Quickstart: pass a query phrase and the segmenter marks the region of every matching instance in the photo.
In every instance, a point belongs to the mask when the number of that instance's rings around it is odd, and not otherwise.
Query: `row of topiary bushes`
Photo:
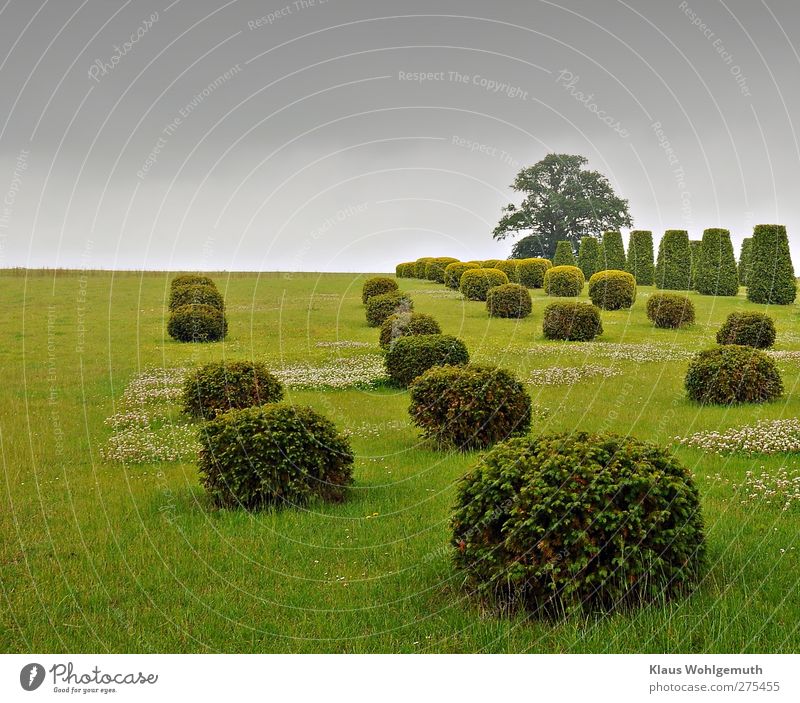
[[[223,297],[210,277],[196,274],[184,274],[174,278],[171,282],[168,306],[170,313],[167,326],[168,335],[177,341],[184,342],[210,342],[223,340],[227,333],[227,322]]]

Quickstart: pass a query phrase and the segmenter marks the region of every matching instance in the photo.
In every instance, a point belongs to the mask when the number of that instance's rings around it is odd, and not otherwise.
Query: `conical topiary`
[[[587,280],[600,270],[600,244],[596,237],[589,236],[582,239],[578,254],[577,265],[582,271]]]
[[[691,260],[688,234],[687,230],[667,230],[660,241],[655,273],[655,286],[660,289],[689,291]]]
[[[747,298],[752,302],[763,304],[775,304],[784,305],[793,303],[796,296],[796,283],[791,260],[787,233],[784,225],[757,225],[754,229],[750,270],[748,274]]]
[[[560,266],[564,265],[575,266],[576,262],[572,245],[570,241],[559,241],[557,244],[553,260],[553,266]]]
[[[738,267],[739,284],[742,286],[747,286],[748,275],[752,259],[752,245],[753,241],[751,237],[743,238]]]
[[[602,242],[603,240],[603,248],[605,255],[605,268],[612,270],[620,270],[624,271],[626,262],[623,242],[621,233],[618,231],[608,231],[603,233]]]
[[[627,257],[626,270],[636,278],[637,285],[653,285],[655,277],[653,237],[651,231],[635,230],[630,232]]]
[[[697,291],[704,295],[727,296],[735,296],[738,292],[738,275],[734,253],[729,231],[725,229],[711,228],[704,231],[697,263],[696,283],[695,287]]]

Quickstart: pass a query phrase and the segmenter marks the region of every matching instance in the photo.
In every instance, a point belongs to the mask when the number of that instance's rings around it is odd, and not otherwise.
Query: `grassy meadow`
[[[128,383],[146,369],[184,367],[224,358],[265,360],[271,367],[337,364],[343,373],[379,353],[377,330],[366,326],[360,292],[365,274],[217,274],[213,277],[226,300],[230,334],[223,344],[179,344],[165,335],[170,274],[35,272],[0,275],[0,459],[3,473],[0,510],[0,650],[8,652],[795,652],[800,648],[800,504],[785,510],[740,488],[748,472],[798,471],[798,454],[721,455],[679,445],[675,438],[772,419],[800,417],[800,359],[779,359],[786,390],[783,400],[760,406],[701,408],[684,399],[683,380],[689,354],[712,343],[722,321],[732,310],[761,310],[743,297],[714,299],[693,294],[698,323],[686,330],[655,330],[645,316],[645,302],[654,289],[642,287],[631,311],[603,312],[604,335],[588,345],[544,341],[541,330],[544,294],[534,290],[534,313],[525,320],[488,319],[483,303],[467,302],[435,283],[402,279],[400,288],[411,293],[417,311],[433,314],[445,332],[463,338],[474,361],[506,366],[523,379],[541,380],[543,368],[614,367],[620,374],[588,376],[563,385],[528,384],[537,412],[533,433],[577,429],[618,432],[669,445],[697,477],[707,529],[710,569],[699,590],[685,600],[625,613],[556,622],[529,620],[522,613],[501,619],[466,596],[450,563],[448,521],[458,479],[476,462],[477,454],[442,453],[422,443],[407,418],[408,393],[385,387],[287,390],[290,401],[310,405],[350,432],[356,456],[355,484],[346,503],[255,514],[211,510],[205,499],[193,460],[134,463],[109,460],[105,451],[114,429],[105,420],[119,412]],[[800,306],[770,308],[778,329],[777,350],[800,350]],[[607,343],[641,345],[617,359],[599,353]],[[319,347],[320,342],[366,343]]]

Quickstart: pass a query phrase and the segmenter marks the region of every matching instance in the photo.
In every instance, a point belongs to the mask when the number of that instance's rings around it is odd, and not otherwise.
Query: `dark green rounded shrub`
[[[449,288],[457,290],[460,288],[460,280],[463,273],[468,270],[481,268],[479,264],[470,262],[455,262],[450,264],[445,268],[444,275],[444,284]]]
[[[733,248],[728,230],[715,228],[711,228],[704,231],[699,253],[699,259],[697,263],[696,290],[704,295],[727,296],[737,296],[739,287],[737,267]]]
[[[416,270],[416,262],[404,262],[396,265],[396,278],[414,278]]]
[[[189,285],[206,285],[215,287],[215,283],[209,276],[196,274],[184,274],[177,276],[171,280],[171,289]]]
[[[425,279],[438,283],[444,283],[444,273],[446,268],[449,264],[458,262],[458,260],[452,257],[437,257],[430,260],[426,266],[425,275]]]
[[[529,258],[518,260],[519,283],[525,287],[538,289],[543,287],[546,271],[552,267],[552,261],[542,258]]]
[[[169,309],[173,311],[181,307],[188,305],[207,305],[224,311],[224,300],[222,295],[214,285],[197,284],[174,287],[171,291],[169,302]]]
[[[211,342],[223,340],[227,333],[227,321],[224,314],[220,309],[207,305],[186,305],[173,311],[169,317],[167,329],[169,336],[180,342]]]
[[[531,419],[531,400],[523,385],[508,371],[491,367],[469,365],[457,367],[433,367],[417,378],[410,387],[411,404],[409,410],[413,423],[422,429],[424,436],[445,445],[464,450],[483,448],[518,434],[524,434],[529,430]]]
[[[465,577],[465,586],[493,607],[524,610],[544,618],[632,607],[682,596],[698,584],[706,568],[704,527],[697,491],[690,472],[665,449],[633,438],[607,434],[574,433],[518,438],[499,444],[481,457],[476,467],[462,479],[451,524],[455,564]]]
[[[414,274],[414,278],[423,280],[425,279],[427,264],[434,259],[432,257],[422,257],[417,259],[415,263]]]
[[[695,309],[693,303],[687,296],[665,293],[657,293],[650,296],[646,304],[647,317],[653,322],[656,327],[674,329],[695,324]]]
[[[401,337],[394,342],[386,353],[385,362],[389,378],[397,386],[406,387],[417,377],[434,366],[463,365],[469,363],[469,355],[465,345],[460,339],[449,335],[434,334],[436,335],[418,335]]]
[[[685,291],[690,289],[691,257],[688,232],[684,230],[667,230],[660,241],[655,272],[655,286],[661,289],[680,290]]]
[[[523,318],[529,316],[532,310],[532,303],[530,294],[524,286],[514,283],[510,283],[490,288],[487,294],[487,310],[490,316],[505,318]]]
[[[281,404],[272,404],[227,412],[204,424],[199,433],[201,447],[199,457],[200,480],[215,505],[222,508],[241,508],[255,510],[270,507],[299,506],[316,497],[328,501],[341,501],[345,496],[347,487],[352,481],[352,468],[354,457],[347,439],[338,433],[332,422],[309,407],[297,407]]]
[[[283,388],[279,380],[269,372],[263,363],[239,361],[237,362],[215,362],[204,365],[188,377],[184,383],[182,395],[183,411],[191,417],[210,419],[223,412],[280,401],[283,397]]]
[[[566,266],[575,266],[576,262],[572,243],[569,241],[559,241],[558,240],[553,258],[553,267]]]
[[[548,296],[561,297],[575,297],[581,294],[585,281],[582,271],[577,266],[562,265],[564,266],[554,266],[546,271],[544,281],[544,291]]]
[[[429,315],[422,313],[402,312],[390,315],[381,326],[379,342],[381,347],[385,348],[391,346],[393,342],[399,338],[407,336],[441,334],[441,328],[435,319]]]
[[[374,296],[397,291],[399,287],[395,279],[387,277],[372,277],[365,281],[362,288],[362,303],[366,305],[369,299]]]
[[[603,333],[600,311],[597,307],[590,303],[578,302],[557,302],[547,305],[544,310],[543,329],[544,336],[549,339],[576,341],[589,341]]]
[[[487,268],[481,269],[469,269],[462,274],[460,282],[460,290],[464,297],[469,300],[480,301],[485,301],[490,288],[508,283],[509,281],[505,273],[497,269]]]
[[[406,295],[397,291],[372,296],[367,300],[366,307],[366,318],[368,326],[373,327],[380,327],[386,319],[393,314],[401,312],[410,312],[413,308],[413,303],[410,298]]]
[[[582,238],[578,253],[577,264],[581,270],[586,280],[590,279],[592,275],[603,269],[600,259],[601,253],[600,244],[596,237],[590,236]]]
[[[749,272],[752,260],[752,237],[743,238],[738,266],[738,275],[740,286],[747,286]]]
[[[724,345],[697,353],[690,363],[685,379],[685,385],[689,399],[705,404],[760,403],[779,398],[783,392],[783,384],[774,360],[758,349],[736,345]]]
[[[604,262],[605,266],[603,270],[625,270],[626,260],[624,246],[621,233],[618,231],[605,231],[602,236],[602,248],[605,258]]]
[[[652,231],[634,230],[630,232],[626,266],[626,270],[634,276],[638,285],[653,285],[655,280],[654,251]]]
[[[757,225],[754,230],[750,268],[748,275],[747,298],[752,302],[762,304],[785,305],[793,303],[796,297],[796,282],[790,254],[788,239],[785,225]]]
[[[747,346],[760,349],[767,349],[774,345],[776,338],[776,330],[774,322],[768,315],[756,312],[734,312],[729,315],[716,335],[717,344]]]
[[[635,301],[637,291],[635,278],[629,273],[617,270],[604,270],[593,275],[589,281],[589,296],[593,303],[601,309],[610,310],[626,309],[631,307]]]
[[[520,279],[519,272],[519,260],[508,259],[510,260],[501,260],[493,267],[501,271],[506,274],[510,283],[518,283]]]

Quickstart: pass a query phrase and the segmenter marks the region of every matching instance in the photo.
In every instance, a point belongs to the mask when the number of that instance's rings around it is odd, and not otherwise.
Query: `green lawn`
[[[476,455],[437,452],[421,443],[407,416],[408,394],[387,388],[288,392],[290,400],[313,406],[353,433],[355,484],[347,503],[257,514],[213,511],[207,506],[193,461],[124,465],[102,459],[113,429],[103,422],[119,410],[123,389],[145,368],[185,366],[222,358],[257,358],[273,365],[323,362],[377,354],[377,330],[366,327],[359,293],[364,276],[352,274],[215,275],[227,301],[230,332],[224,344],[184,345],[165,338],[165,302],[170,276],[99,273],[82,278],[77,274],[32,274],[0,277],[0,395],[0,452],[4,477],[0,513],[1,651],[15,652],[796,652],[800,647],[800,504],[785,512],[734,489],[748,471],[798,470],[798,455],[718,456],[675,445],[674,437],[774,418],[800,417],[800,360],[780,361],[787,394],[780,402],[753,407],[701,408],[685,400],[682,385],[687,353],[713,343],[715,331],[731,310],[760,309],[744,298],[716,299],[694,295],[698,324],[682,331],[654,330],[645,317],[646,287],[630,311],[603,313],[603,342],[648,343],[673,359],[644,362],[614,361],[582,346],[545,342],[541,334],[543,295],[534,290],[534,315],[522,321],[488,320],[483,303],[465,302],[433,283],[402,279],[400,287],[412,293],[416,310],[435,315],[445,332],[463,337],[475,361],[504,365],[527,379],[536,368],[616,365],[621,376],[587,378],[572,385],[528,386],[535,405],[550,412],[534,422],[533,432],[581,429],[614,431],[670,445],[697,476],[707,527],[711,568],[700,589],[686,601],[646,608],[636,613],[554,623],[497,618],[465,596],[449,561],[448,522],[456,481],[476,462]],[[799,306],[769,309],[778,324],[778,349],[800,349]],[[316,347],[318,341],[368,342],[370,347]]]

